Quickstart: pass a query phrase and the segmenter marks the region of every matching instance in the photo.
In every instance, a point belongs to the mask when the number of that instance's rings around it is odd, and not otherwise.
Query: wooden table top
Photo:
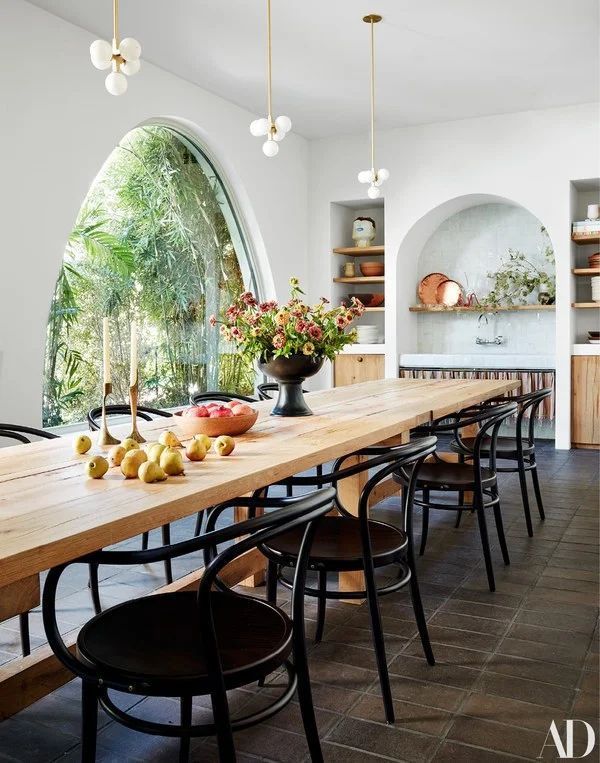
[[[390,379],[310,393],[308,399],[315,416],[302,418],[271,417],[272,400],[255,404],[261,413],[253,429],[237,439],[235,453],[221,458],[211,451],[202,463],[185,462],[185,475],[168,479],[165,483],[145,484],[138,480],[125,480],[118,469],[113,469],[101,480],[85,479],[84,464],[96,447],[83,457],[72,454],[72,437],[0,448],[0,587],[12,582],[128,538],[290,476],[350,452],[400,434],[435,418],[518,387],[520,382],[504,380],[420,380]],[[157,440],[161,431],[170,429],[179,434],[176,419],[163,419],[137,423],[147,440]],[[126,437],[130,426],[111,427],[116,436]]]

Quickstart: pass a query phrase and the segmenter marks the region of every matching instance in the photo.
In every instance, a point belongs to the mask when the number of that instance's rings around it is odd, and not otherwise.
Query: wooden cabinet
[[[600,356],[572,356],[572,386],[571,437],[573,447],[592,448],[600,448]]]
[[[384,366],[385,358],[383,354],[341,354],[336,356],[334,363],[334,386],[338,387],[362,382],[379,380],[384,378]]]

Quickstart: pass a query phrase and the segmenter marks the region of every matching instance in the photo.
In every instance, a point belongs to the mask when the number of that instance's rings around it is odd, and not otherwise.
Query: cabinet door
[[[574,447],[600,447],[600,356],[573,356],[572,361],[572,443]]]
[[[384,379],[384,355],[380,354],[372,355],[360,355],[342,354],[335,357],[334,365],[334,386],[338,387],[363,382]]]

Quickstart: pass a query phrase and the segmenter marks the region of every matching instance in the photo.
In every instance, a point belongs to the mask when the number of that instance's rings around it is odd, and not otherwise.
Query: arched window
[[[209,316],[224,308],[243,289],[258,290],[243,233],[225,186],[207,155],[184,135],[167,126],[138,127],[126,135],[105,163],[88,193],[67,244],[50,311],[47,336],[43,407],[43,425],[51,426],[83,420],[88,409],[99,404],[101,389],[101,329],[103,316],[110,316],[114,401],[128,401],[129,325],[134,319],[140,327],[140,401],[160,408],[186,403],[191,391],[215,388],[249,393],[254,385],[254,370],[240,359],[209,324]]]

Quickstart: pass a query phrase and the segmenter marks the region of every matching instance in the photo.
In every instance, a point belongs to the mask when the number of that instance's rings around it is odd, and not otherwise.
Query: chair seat
[[[181,696],[183,682],[187,691],[202,693],[209,691],[210,684],[200,629],[200,615],[196,593],[192,591],[153,595],[126,602],[105,610],[81,628],[77,641],[78,658],[92,665],[106,683],[121,681],[143,690],[139,693],[159,693],[163,696]],[[291,651],[291,620],[280,609],[264,601],[228,593],[213,592],[212,603],[215,630],[227,689],[234,688],[259,679],[282,664]]]
[[[497,437],[496,457],[500,459],[517,460],[518,456],[517,447],[517,439],[509,437]],[[489,453],[491,439],[487,436],[482,443],[481,454],[486,457]],[[522,441],[523,455],[530,455],[534,450],[534,446],[530,445],[527,440]],[[462,438],[462,441],[468,450],[472,452],[476,438]],[[450,446],[455,452],[464,453],[465,451],[455,439]]]
[[[472,465],[466,464],[443,462],[422,463],[417,482],[417,488],[436,489],[463,490],[475,490],[474,471]],[[484,486],[495,482],[495,473],[487,467],[481,467],[482,482]]]
[[[363,569],[363,553],[358,520],[342,516],[326,516],[319,519],[310,553],[309,564],[321,564],[332,570]],[[407,539],[406,534],[400,529],[385,523],[369,520],[369,529],[374,562],[382,564],[406,547]],[[304,531],[300,529],[284,533],[271,540],[263,549],[267,554],[272,553],[279,556],[294,558],[298,555]]]

